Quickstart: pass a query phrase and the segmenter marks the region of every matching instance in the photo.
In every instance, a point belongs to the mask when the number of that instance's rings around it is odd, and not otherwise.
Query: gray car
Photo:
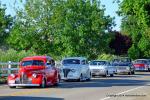
[[[116,67],[116,73],[119,74],[123,73],[127,73],[128,75],[135,74],[135,69],[130,58],[126,57],[120,57],[122,58],[117,58],[112,61],[112,65]]]

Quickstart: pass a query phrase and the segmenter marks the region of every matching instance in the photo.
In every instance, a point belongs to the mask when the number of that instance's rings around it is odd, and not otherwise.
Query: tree
[[[112,27],[113,23],[113,18],[104,15],[105,8],[100,7],[100,2],[97,0],[28,0],[25,5],[25,9],[23,10],[19,10],[17,16],[16,22],[11,33],[11,35],[8,40],[9,44],[14,48],[20,50],[27,50],[31,49],[37,53],[42,54],[46,54],[48,53],[53,56],[59,57],[70,56],[86,56],[89,58],[96,58],[100,53],[105,52],[105,51],[108,47],[108,46],[104,44],[108,44],[109,40],[106,36],[106,31],[110,31]]]
[[[0,49],[1,47],[6,45],[6,40],[5,42],[6,39],[9,35],[10,30],[13,22],[13,18],[9,15],[6,15],[5,12],[6,8],[5,5],[1,5],[0,3]]]
[[[150,32],[148,31],[150,28],[150,10],[149,12],[150,6],[150,0],[138,0],[134,1],[128,0],[123,0],[120,4],[120,6],[119,15],[123,16],[122,25],[122,33],[126,33],[127,34],[131,37],[133,42],[132,46],[129,50],[128,52],[130,52],[129,54],[131,57],[133,54],[136,55],[136,58],[141,58],[139,57],[148,58],[150,55],[150,43],[149,45],[150,39]],[[131,53],[132,55],[130,55]],[[133,58],[135,58],[134,56]]]
[[[120,32],[115,31],[113,32],[114,34],[114,39],[111,40],[110,45],[109,43],[110,48],[115,50],[114,53],[116,55],[126,55],[128,51],[128,50],[131,46],[132,45],[132,41],[130,37],[126,35],[121,34]]]

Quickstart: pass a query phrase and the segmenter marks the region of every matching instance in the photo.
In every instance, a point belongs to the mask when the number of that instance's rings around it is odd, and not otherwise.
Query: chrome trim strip
[[[8,86],[40,86],[40,84],[8,84]]]

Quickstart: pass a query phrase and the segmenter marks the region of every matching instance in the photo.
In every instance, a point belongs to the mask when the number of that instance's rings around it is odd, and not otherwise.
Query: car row
[[[91,60],[89,63],[86,57],[69,57],[62,59],[60,67],[56,66],[55,62],[53,58],[48,56],[32,56],[30,57],[26,57],[22,59],[19,65],[19,68],[18,73],[10,74],[8,77],[8,85],[10,88],[14,88],[20,86],[36,86],[44,88],[44,87],[54,85],[58,85],[60,81],[61,80],[66,81],[70,80],[83,81],[87,81],[91,80],[91,77],[100,76],[106,77],[108,76],[112,77],[116,74],[126,73],[130,75],[135,73],[136,70],[150,70],[150,60],[144,59],[139,59],[132,62],[130,58],[126,57],[118,58],[113,59],[111,62],[106,60]]]

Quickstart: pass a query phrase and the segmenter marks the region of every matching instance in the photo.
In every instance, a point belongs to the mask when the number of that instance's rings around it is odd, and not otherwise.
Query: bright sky
[[[111,3],[114,1],[112,0],[101,0],[101,4],[104,5],[105,5],[106,9],[106,15],[110,15],[111,17],[115,17],[115,23],[117,24],[115,28],[114,26],[114,30],[115,30],[119,31],[120,29],[121,19],[118,15],[117,17],[116,11],[118,10],[118,5],[115,3]],[[17,0],[0,0],[2,4],[6,4],[7,10],[6,9],[6,14],[11,14],[13,17],[15,14],[15,13],[13,9],[13,4],[14,6],[15,1],[19,1]],[[21,5],[17,3],[16,5],[19,6]]]

